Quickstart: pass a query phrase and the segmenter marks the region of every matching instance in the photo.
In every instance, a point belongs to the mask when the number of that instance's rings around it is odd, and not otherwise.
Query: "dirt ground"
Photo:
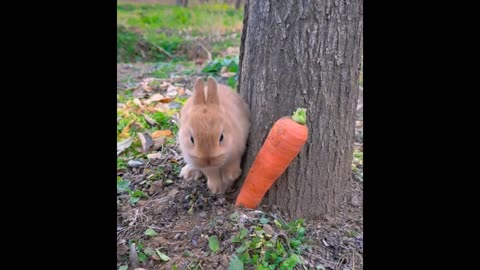
[[[184,164],[176,145],[168,146],[161,158],[135,168],[118,169],[117,175],[132,182],[130,188],[142,190],[149,195],[149,199],[142,199],[133,206],[128,202],[128,195],[119,194],[117,214],[117,257],[118,265],[131,264],[130,245],[129,241],[141,239],[144,248],[159,249],[171,258],[167,261],[150,259],[143,263],[139,263],[139,267],[146,269],[171,269],[175,265],[180,269],[228,269],[229,258],[236,250],[228,240],[239,230],[238,221],[233,221],[230,217],[235,211],[239,212],[243,223],[253,222],[260,215],[266,214],[285,219],[274,209],[260,208],[256,211],[237,210],[233,206],[234,197],[211,195],[206,186],[206,178],[192,182],[178,178],[179,170]],[[305,268],[298,266],[294,269],[314,269],[318,265],[323,265],[327,269],[363,269],[363,170],[361,165],[356,165],[360,170],[352,174],[349,193],[335,217],[327,217],[323,220],[317,221],[306,220],[306,233],[310,246],[302,256],[306,263]],[[136,64],[117,64],[118,89],[125,89],[133,85],[152,69],[152,65]],[[360,94],[358,109],[355,147],[362,151],[363,127],[363,102]],[[209,252],[208,235],[217,234],[221,248],[213,255]],[[170,181],[148,181],[159,171]],[[154,229],[158,234],[154,236],[147,236],[143,233],[149,228]]]

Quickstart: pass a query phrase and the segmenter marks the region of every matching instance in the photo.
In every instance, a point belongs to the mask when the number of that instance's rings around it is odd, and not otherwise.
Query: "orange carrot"
[[[308,129],[306,125],[306,109],[299,109],[290,117],[283,117],[276,122],[271,129],[263,145],[253,163],[249,171],[242,187],[236,201],[236,206],[243,206],[251,209],[256,208],[270,188],[288,167],[301,150],[308,138]]]

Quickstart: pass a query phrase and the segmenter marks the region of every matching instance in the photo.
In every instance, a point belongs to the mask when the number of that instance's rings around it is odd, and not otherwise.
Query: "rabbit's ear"
[[[204,82],[202,78],[200,77],[198,77],[195,81],[194,85],[193,100],[193,104],[199,105],[200,104],[206,104],[204,88]]]
[[[217,83],[214,78],[209,76],[207,82],[207,86],[208,90],[207,95],[207,99],[206,103],[209,104],[215,105],[219,105],[219,100],[218,96]]]

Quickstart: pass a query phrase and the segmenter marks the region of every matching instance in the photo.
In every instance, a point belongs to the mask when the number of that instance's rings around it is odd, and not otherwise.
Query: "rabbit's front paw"
[[[200,170],[194,168],[188,164],[181,169],[179,176],[179,177],[183,178],[189,181],[194,180],[194,181],[199,179],[200,178],[202,174]]]

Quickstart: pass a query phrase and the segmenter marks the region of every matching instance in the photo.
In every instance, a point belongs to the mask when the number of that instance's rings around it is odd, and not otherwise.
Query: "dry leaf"
[[[158,125],[158,123],[153,119],[147,115],[145,114],[143,114],[143,115],[145,119],[149,124],[153,126],[154,125]],[[148,108],[146,109],[150,111],[150,110],[154,108]]]
[[[143,103],[148,105],[149,104],[156,101],[160,101],[165,98],[160,94],[155,94],[148,99],[143,101]]]
[[[161,148],[164,144],[166,139],[164,139],[166,138],[162,136],[154,139],[154,143],[153,150],[157,150]]]
[[[147,153],[154,144],[152,137],[147,133],[139,133],[137,134],[140,140],[142,147],[142,151],[143,153]]]
[[[133,138],[130,137],[122,141],[117,143],[117,156],[126,149],[131,146],[132,142],[133,142]]]
[[[140,98],[144,98],[147,94],[143,88],[140,87],[136,89],[133,93],[133,97]]]
[[[137,98],[136,98],[133,100],[134,104],[135,104],[141,107],[143,107],[142,102]]]
[[[153,90],[149,85],[153,80],[154,82],[154,78],[147,78],[145,79],[140,83],[141,87],[147,91],[147,92],[151,92]]]
[[[159,101],[162,103],[169,103],[174,99],[170,97],[166,97],[168,98],[164,98]]]
[[[162,91],[166,90],[169,86],[171,84],[166,81],[163,81],[160,86],[159,86]]]
[[[222,73],[221,76],[222,77],[226,78],[235,76],[237,74],[234,72],[224,72],[226,73]]]
[[[125,139],[130,137],[129,133],[130,131],[130,126],[132,122],[131,122],[124,128],[123,129],[119,135],[120,138],[125,138]]]
[[[151,136],[155,139],[156,138],[163,136],[163,137],[167,136],[171,136],[172,134],[173,133],[169,130],[158,130],[154,132],[153,132]]]
[[[172,85],[170,85],[167,90],[167,96],[170,97],[176,97],[177,95],[177,87],[176,87]]]
[[[155,105],[154,110],[157,111],[163,112],[167,112],[169,111],[169,107],[168,104],[162,103],[157,103],[157,105]]]
[[[185,92],[186,91],[182,88],[178,88],[177,91],[179,96],[183,95]]]
[[[148,154],[147,156],[149,160],[151,160],[160,159],[162,155],[161,152],[157,152],[157,153]]]

